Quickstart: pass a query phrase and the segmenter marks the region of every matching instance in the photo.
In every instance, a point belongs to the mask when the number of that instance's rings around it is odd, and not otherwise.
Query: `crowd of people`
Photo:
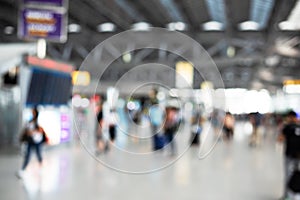
[[[194,109],[191,118],[187,123],[186,119],[181,118],[179,107],[173,104],[165,104],[162,110],[154,94],[144,106],[142,109],[147,109],[152,135],[152,151],[158,151],[164,149],[167,145],[171,156],[175,156],[177,152],[176,145],[176,141],[174,137],[177,133],[181,124],[184,123],[190,125],[190,138],[189,140],[191,145],[201,145],[201,134],[204,123],[210,123],[212,128],[210,132],[216,136],[220,133],[222,134],[220,138],[227,142],[232,141],[235,136],[235,132],[236,121],[246,121],[251,124],[252,132],[249,138],[249,147],[258,147],[262,145],[262,127],[266,130],[270,127],[276,126],[274,136],[277,136],[277,141],[284,144],[285,148],[284,170],[285,178],[283,199],[287,199],[289,191],[299,192],[300,139],[300,126],[297,114],[293,110],[286,115],[251,113],[246,115],[234,115],[228,112],[224,112],[219,110],[214,110],[209,116],[204,116],[203,111],[199,109]],[[21,179],[29,163],[33,151],[35,151],[39,163],[42,168],[42,148],[43,144],[47,143],[47,137],[45,132],[38,122],[39,113],[37,108],[32,108],[32,119],[26,123],[21,135],[20,140],[25,147],[25,152],[21,169],[16,175]],[[110,108],[108,113],[104,117],[103,104],[99,103],[97,112],[96,141],[96,155],[109,151],[112,144],[116,141],[117,137],[119,118],[116,108]],[[103,137],[104,126],[107,126],[108,134],[108,140]],[[135,120],[134,123],[139,123],[141,120]],[[145,114],[145,111],[139,113]]]

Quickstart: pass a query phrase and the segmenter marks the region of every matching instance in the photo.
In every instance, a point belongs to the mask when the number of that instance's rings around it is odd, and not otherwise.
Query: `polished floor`
[[[89,143],[64,145],[44,150],[44,162],[42,168],[40,168],[34,155],[23,179],[17,179],[15,173],[20,167],[22,160],[21,155],[0,155],[0,200],[28,200],[33,199],[54,200],[97,200],[118,200],[122,199],[129,200],[151,200],[156,199],[189,200],[275,200],[279,198],[282,192],[283,173],[282,166],[282,147],[275,142],[276,128],[265,129],[260,145],[252,149],[248,144],[249,134],[249,124],[241,122],[236,125],[235,138],[232,142],[220,141],[216,142],[209,124],[206,124],[202,137],[203,144],[201,148],[195,147],[186,148],[189,132],[185,127],[176,139],[177,149],[177,156],[170,156],[167,150],[154,153],[150,152],[151,147],[146,141],[142,141],[132,138],[128,141],[119,135],[117,140],[108,153],[97,156],[94,155],[94,147]]]

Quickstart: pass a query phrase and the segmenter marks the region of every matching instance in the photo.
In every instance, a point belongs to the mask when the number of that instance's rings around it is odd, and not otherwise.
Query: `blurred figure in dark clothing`
[[[290,178],[292,174],[295,169],[296,164],[299,162],[300,158],[300,128],[299,121],[298,121],[296,113],[294,111],[290,111],[287,116],[287,121],[285,125],[283,127],[281,134],[279,134],[278,139],[279,142],[284,142],[285,146],[285,160],[284,164],[285,172],[285,180],[284,191],[284,195],[282,199],[287,199],[288,197],[288,183]]]

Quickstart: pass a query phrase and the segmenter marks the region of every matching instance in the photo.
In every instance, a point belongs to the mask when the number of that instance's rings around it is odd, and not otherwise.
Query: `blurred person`
[[[288,183],[291,177],[297,163],[299,162],[300,158],[300,128],[299,121],[298,121],[296,113],[294,111],[290,111],[287,116],[287,121],[278,137],[278,141],[280,142],[284,142],[285,146],[285,150],[284,169],[285,180],[284,185],[284,191],[283,198],[280,199],[288,199]]]
[[[224,135],[226,140],[231,140],[233,138],[234,132],[234,128],[235,120],[233,115],[229,112],[227,112],[224,118],[224,122],[223,131],[225,135]]]
[[[103,126],[104,122],[103,117],[103,107],[102,103],[100,103],[99,108],[97,115],[96,132],[96,148],[97,146],[96,155],[97,155],[103,152],[108,150],[108,146],[105,142],[105,141],[103,137]]]
[[[107,119],[108,126],[109,138],[112,144],[113,143],[114,143],[116,138],[117,132],[117,123],[119,119],[117,113],[117,112],[115,108],[111,108],[108,114]]]
[[[158,90],[157,88],[152,88],[149,93],[149,100],[147,103],[148,109],[148,113],[150,117],[151,135],[153,136],[152,139],[152,148],[154,151],[163,149],[163,146],[164,148],[166,142],[166,138],[164,134],[162,132],[161,128],[163,121],[164,114],[159,106],[159,102],[157,98]]]
[[[47,138],[45,133],[43,129],[38,123],[38,117],[39,113],[37,109],[38,108],[33,108],[32,111],[32,119],[27,123],[23,132],[20,138],[20,141],[26,145],[26,149],[25,151],[24,158],[21,170],[17,172],[17,176],[18,178],[22,178],[25,170],[29,163],[31,155],[32,150],[35,150],[39,164],[42,166],[42,160],[43,162],[41,150],[42,146],[46,141],[47,143]]]
[[[263,124],[265,128],[265,137],[267,140],[267,137],[272,140],[273,140],[275,135],[277,136],[276,131],[274,127],[275,127],[275,118],[273,114],[272,113],[268,113],[264,116],[263,120]]]
[[[164,110],[158,105],[154,105],[149,108],[149,110],[150,122],[152,135],[153,137],[153,146],[152,148],[155,152],[155,150],[159,150],[163,148],[165,144],[165,138],[162,130],[162,126],[164,119]]]
[[[202,128],[204,120],[204,119],[200,112],[198,112],[192,117],[191,128],[191,144],[193,145],[197,145],[201,144],[201,140],[200,135],[202,131],[203,127]]]
[[[252,147],[254,147],[258,145],[259,145],[260,141],[261,137],[260,139],[260,134],[259,132],[261,124],[262,118],[262,116],[258,113],[250,113],[249,116],[249,120],[252,126],[252,133],[250,139],[249,145]]]
[[[178,116],[178,108],[170,106],[171,107],[166,107],[165,123],[164,121],[163,127],[165,138],[166,145],[170,145],[170,152],[173,157],[176,153],[176,143],[175,145],[174,135],[178,129],[180,124],[180,119]]]
[[[213,127],[214,133],[217,138],[220,131],[221,124],[221,120],[220,113],[217,109],[213,111],[210,118],[212,127]]]

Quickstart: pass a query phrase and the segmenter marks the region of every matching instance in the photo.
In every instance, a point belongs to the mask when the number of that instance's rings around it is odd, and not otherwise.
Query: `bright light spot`
[[[132,25],[132,30],[137,31],[149,31],[152,26],[152,25],[146,22],[139,22]]]
[[[131,101],[127,103],[127,106],[128,110],[135,110],[136,108],[135,103]]]
[[[4,29],[4,33],[7,35],[9,35],[13,34],[14,30],[15,30],[14,27],[10,26],[6,26]]]
[[[77,33],[81,31],[81,26],[78,24],[76,24],[72,23],[74,24],[69,24],[68,27],[68,32],[71,33]]]
[[[235,114],[251,113],[254,112],[265,113],[272,112],[273,110],[272,103],[272,99],[268,91],[267,90],[255,91],[257,90],[236,89],[227,89],[225,90],[226,100],[226,109]]]
[[[284,92],[288,93],[289,94],[300,94],[300,85],[285,85],[283,88]]]
[[[109,108],[115,108],[117,104],[119,97],[119,91],[116,89],[118,88],[110,87],[107,90],[107,101],[109,104]]]
[[[281,31],[282,30],[289,31],[289,30],[292,31],[299,30],[300,28],[300,26],[297,26],[297,24],[287,21],[282,21],[284,22],[280,22],[278,25]]]
[[[229,46],[227,49],[227,56],[231,58],[234,57],[236,52],[234,47],[233,46]]]
[[[81,105],[84,109],[85,108],[89,106],[89,100],[90,99],[85,98],[81,99]]]
[[[46,40],[44,39],[38,39],[37,44],[37,57],[41,59],[44,59],[46,55]]]
[[[254,21],[247,21],[243,22],[238,25],[239,29],[239,30],[244,31],[256,31],[260,29],[260,27],[259,23],[258,23]]]
[[[125,63],[130,63],[132,59],[131,53],[126,53],[124,54],[123,54],[122,58]]]
[[[76,97],[75,95],[72,99],[72,105],[75,107],[80,107],[81,105],[81,97],[76,95]]]
[[[203,30],[208,31],[220,31],[224,30],[224,25],[220,22],[214,21],[210,21],[205,23],[202,25]]]
[[[167,23],[167,28],[171,31],[177,31],[175,30],[179,31],[183,31],[187,29],[187,25],[185,23],[181,22],[172,22],[168,24]]]
[[[162,92],[158,92],[157,97],[157,98],[159,101],[163,101],[165,98],[165,94]]]
[[[175,84],[177,88],[184,88],[189,87],[192,85],[194,76],[194,70],[193,65],[189,62],[184,61],[180,61],[176,63],[176,75],[175,80],[176,78]]]
[[[112,23],[108,22],[106,23],[104,23],[97,26],[97,30],[100,32],[114,32],[116,29],[116,25]]]
[[[280,57],[276,55],[272,55],[274,56],[270,56],[265,59],[266,66],[267,65],[271,67],[276,66],[280,61]]]

